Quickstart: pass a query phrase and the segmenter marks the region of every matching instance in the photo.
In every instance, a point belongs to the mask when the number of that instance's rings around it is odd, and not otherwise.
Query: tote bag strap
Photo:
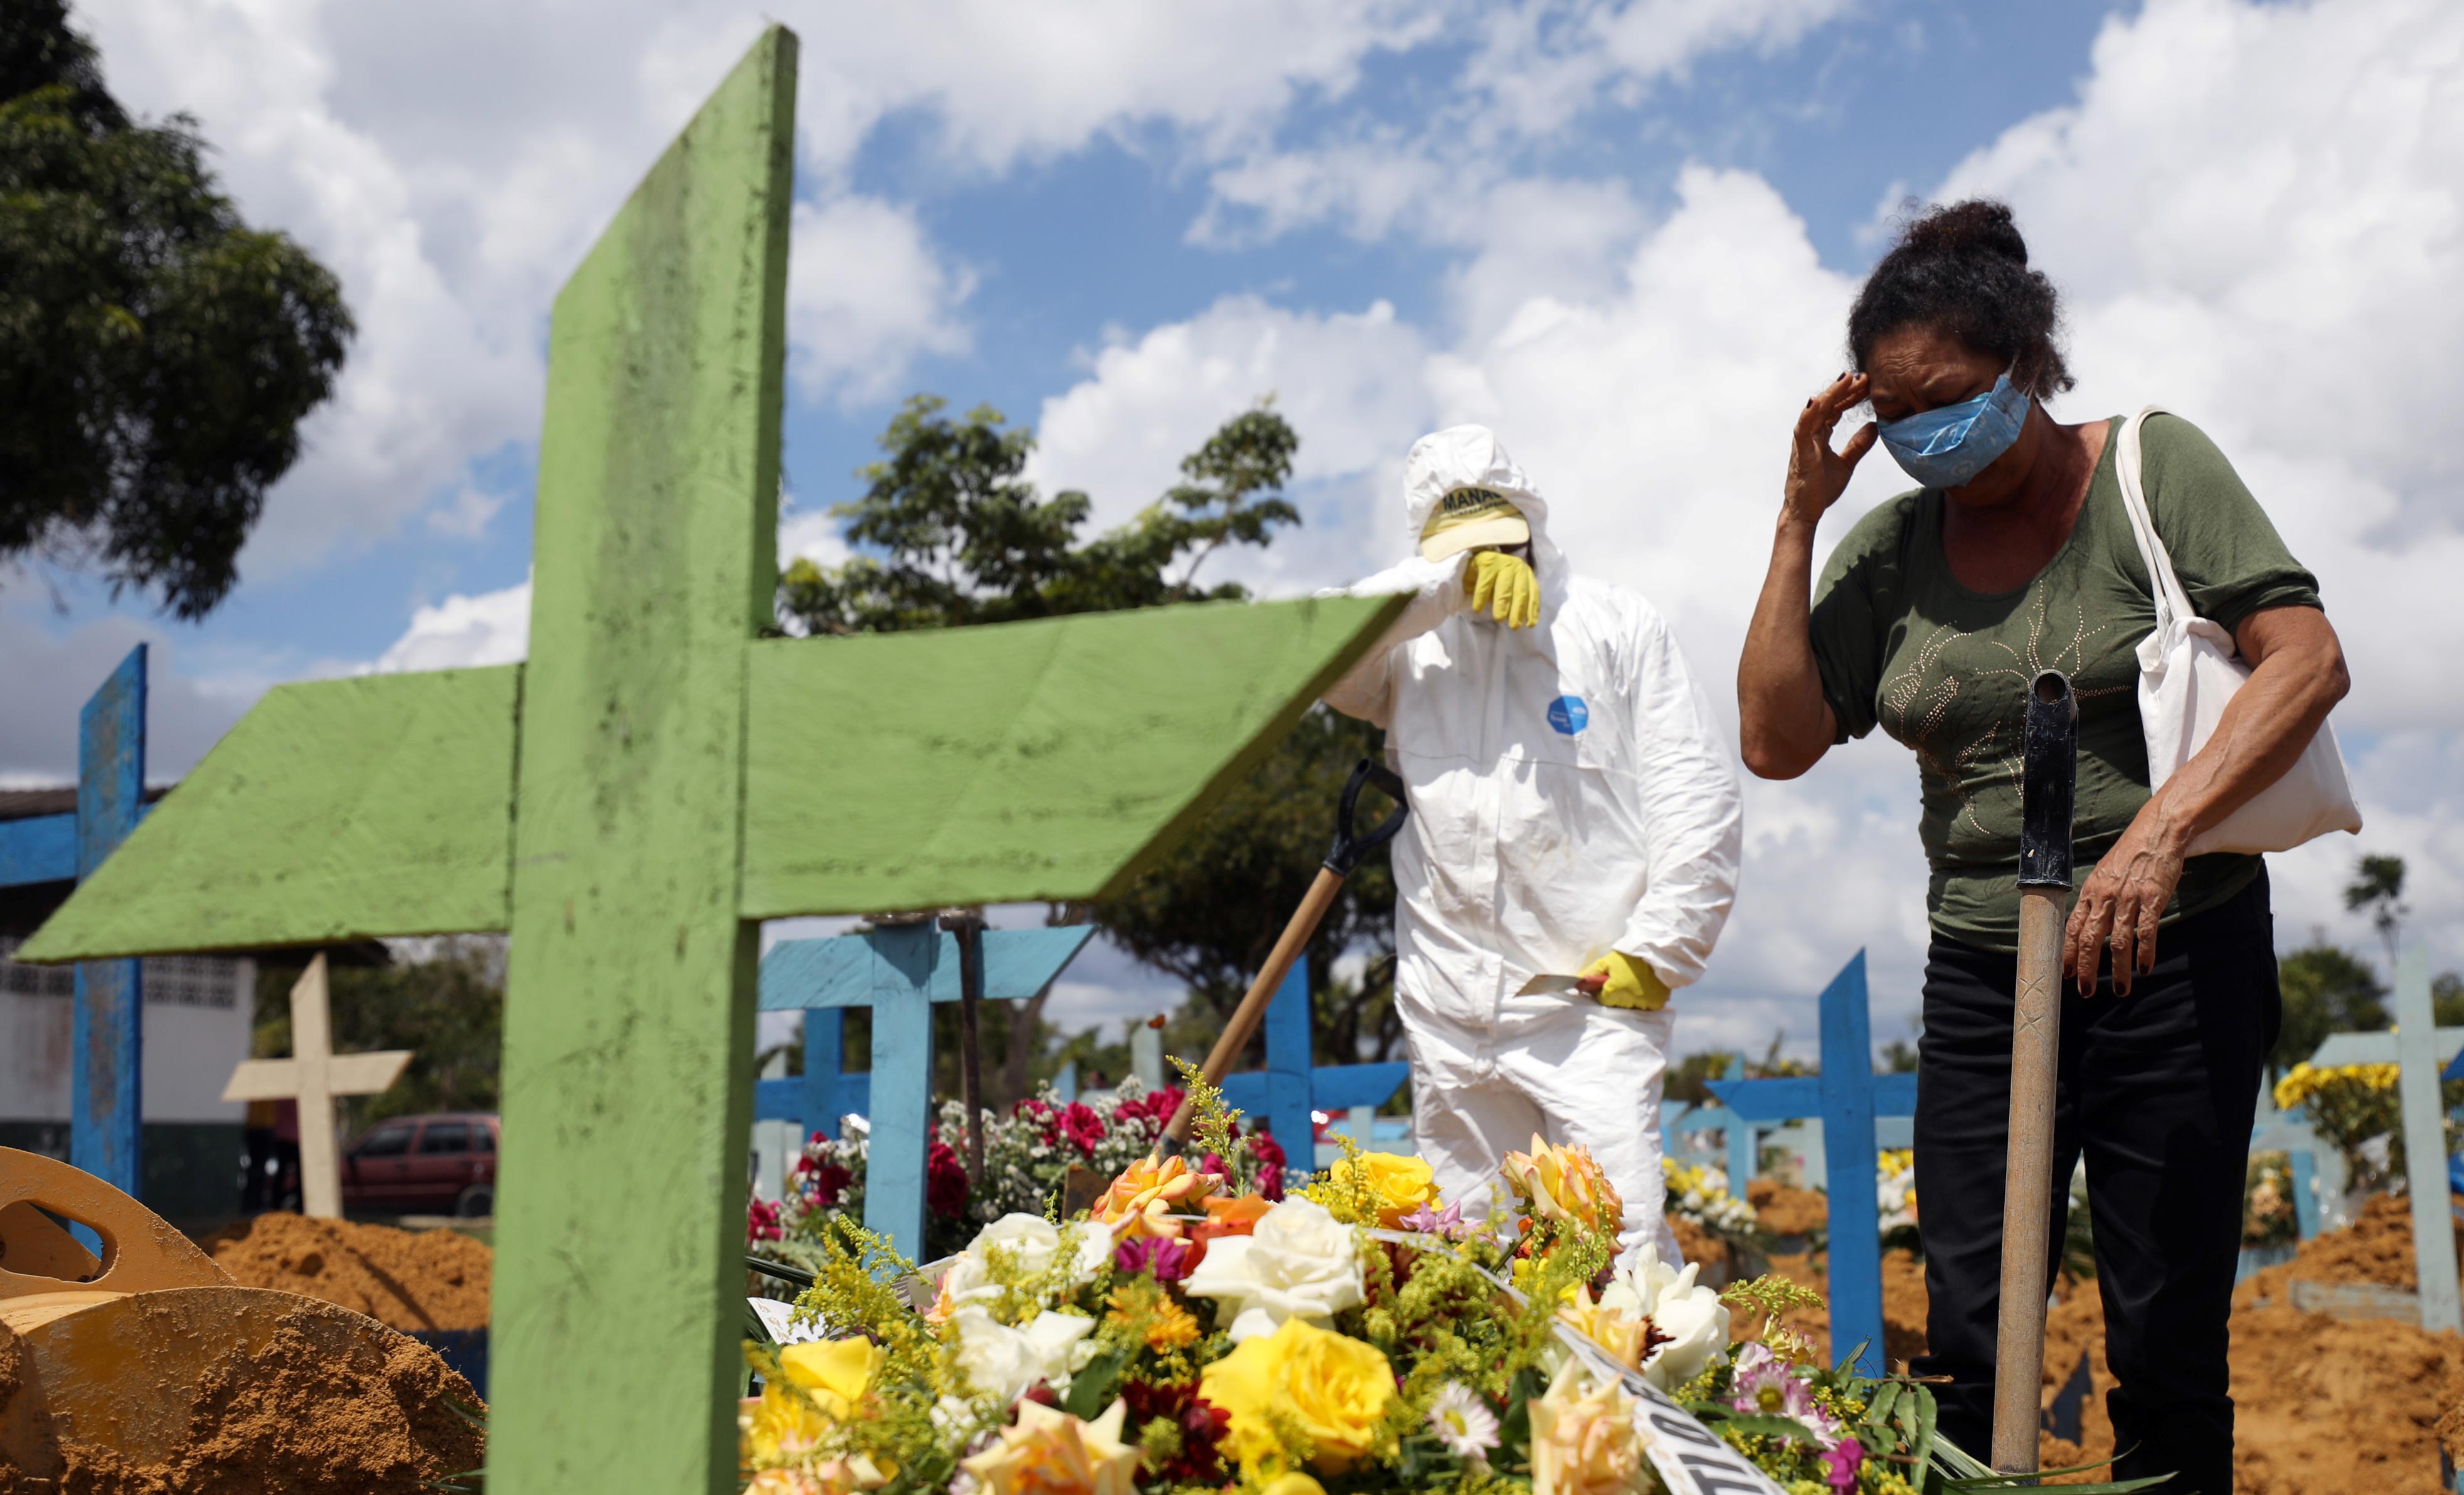
[[[2144,490],[2142,429],[2151,415],[2170,412],[2151,404],[2127,420],[2120,433],[2116,463],[2119,484],[2143,560],[2149,574],[2157,627],[2161,634],[2175,620],[2195,617],[2147,508]]]

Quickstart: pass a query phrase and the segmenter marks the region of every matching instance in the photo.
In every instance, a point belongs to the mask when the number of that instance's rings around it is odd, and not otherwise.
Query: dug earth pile
[[[2453,1455],[2464,1456],[2464,1337],[2426,1332],[2415,1323],[2387,1318],[2344,1319],[2291,1308],[2287,1284],[2297,1280],[2411,1290],[2416,1282],[2408,1201],[2383,1196],[2370,1200],[2353,1225],[2301,1244],[2294,1261],[2255,1274],[2236,1289],[2232,1320],[2231,1392],[2236,1405],[2235,1495],[2444,1495],[2439,1476],[2442,1430]],[[2040,1465],[2057,1468],[2111,1459],[2115,1445],[2103,1400],[2116,1383],[2105,1362],[2103,1308],[2095,1284],[2063,1280],[2047,1320],[2043,1394],[2048,1397],[2072,1379],[2084,1354],[2093,1383],[2081,1405],[2079,1443],[2042,1438]],[[1886,1353],[1896,1363],[1923,1352],[1926,1301],[1922,1264],[1904,1252],[1889,1252],[1883,1262]],[[1757,1180],[1750,1195],[1766,1231],[1798,1235],[1822,1224],[1821,1196]],[[1772,1270],[1818,1290],[1826,1288],[1824,1256],[1773,1256]],[[1828,1327],[1820,1313],[1799,1312],[1788,1321],[1829,1357]],[[2070,1485],[2110,1479],[2109,1470],[2094,1469],[2045,1483]]]
[[[0,1461],[0,1495],[255,1495],[274,1490],[298,1495],[415,1495],[443,1480],[482,1466],[483,1440],[473,1419],[483,1414],[473,1387],[426,1347],[401,1335],[357,1336],[327,1320],[304,1313],[287,1323],[253,1355],[236,1347],[208,1370],[184,1438],[164,1463],[140,1463],[110,1450],[77,1443],[55,1444],[60,1478],[37,1480]],[[0,1326],[0,1418],[9,1418],[26,1368],[15,1336]]]
[[[487,1325],[493,1253],[488,1245],[449,1230],[413,1231],[274,1212],[203,1242],[220,1266],[241,1285],[300,1294],[342,1306],[404,1331],[479,1329]]]

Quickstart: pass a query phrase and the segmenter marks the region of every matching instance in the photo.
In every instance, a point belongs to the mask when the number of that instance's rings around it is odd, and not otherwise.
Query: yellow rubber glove
[[[1468,557],[1463,578],[1474,613],[1486,612],[1510,628],[1527,628],[1536,624],[1539,607],[1537,580],[1529,564],[1518,557],[1496,551],[1479,551]]]
[[[1612,952],[1578,973],[1584,978],[1603,978],[1603,982],[1595,996],[1606,1006],[1656,1012],[1665,1006],[1672,993],[1646,962],[1620,952]]]

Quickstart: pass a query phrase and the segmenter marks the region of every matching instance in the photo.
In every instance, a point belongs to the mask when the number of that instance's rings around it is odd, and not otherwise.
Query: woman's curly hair
[[[1903,326],[1920,325],[1947,332],[1968,347],[2010,363],[2013,385],[2040,400],[2075,385],[2057,342],[2060,316],[2058,294],[2047,275],[2030,269],[2027,248],[2007,204],[1988,199],[1971,199],[1924,211],[1904,221],[1893,247],[1869,275],[1849,314],[1848,338],[1855,368],[1864,370],[1876,341]]]

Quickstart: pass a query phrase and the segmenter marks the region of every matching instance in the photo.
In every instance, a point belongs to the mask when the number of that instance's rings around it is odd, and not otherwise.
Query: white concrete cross
[[[341,1095],[381,1093],[398,1080],[413,1052],[398,1050],[336,1055],[331,1048],[326,956],[315,956],[290,994],[294,1057],[283,1060],[249,1060],[237,1065],[222,1095],[224,1102],[291,1098],[297,1104],[303,1212],[310,1217],[341,1217],[334,1098]]]

